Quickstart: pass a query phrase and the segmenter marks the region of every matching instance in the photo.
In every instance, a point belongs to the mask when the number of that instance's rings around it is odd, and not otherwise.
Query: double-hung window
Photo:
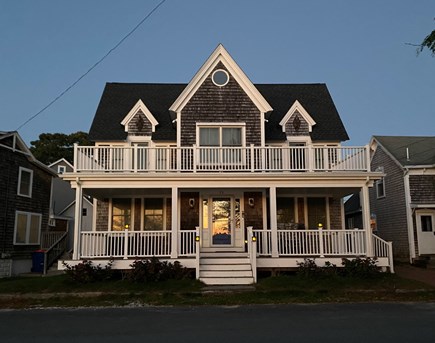
[[[199,156],[201,164],[209,164],[213,165],[222,164],[229,165],[240,164],[243,160],[244,131],[244,126],[233,125],[221,126],[204,125],[198,127],[200,154]]]
[[[33,171],[32,170],[21,167],[19,168],[18,185],[17,194],[21,196],[30,197],[31,199],[32,195],[33,173]]]
[[[42,215],[37,213],[33,213],[18,211],[16,211],[15,223],[14,244],[17,245],[36,245],[40,244],[40,240],[41,222]]]

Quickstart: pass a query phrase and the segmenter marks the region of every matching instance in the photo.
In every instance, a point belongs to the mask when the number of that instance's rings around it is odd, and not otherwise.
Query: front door
[[[420,255],[425,254],[435,254],[435,210],[417,210],[416,213],[417,233],[419,253]]]
[[[202,207],[202,248],[221,248],[223,249],[228,248],[232,249],[237,248],[244,248],[243,244],[244,240],[243,225],[241,215],[241,198],[233,195],[223,195],[219,196],[203,196]]]

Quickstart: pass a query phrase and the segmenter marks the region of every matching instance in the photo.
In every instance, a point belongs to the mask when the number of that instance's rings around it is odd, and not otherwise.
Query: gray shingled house
[[[380,237],[393,242],[394,246],[394,256],[398,259],[409,259],[411,263],[422,261],[428,262],[435,257],[435,137],[407,136],[373,136],[370,145],[372,153],[371,162],[371,168],[382,172],[386,175],[376,182],[374,187],[370,190],[370,200],[371,212],[375,215],[377,231]]]
[[[50,201],[52,178],[57,175],[35,158],[17,132],[0,132],[0,267],[0,277],[10,276],[31,271],[32,263],[32,252],[41,248],[41,241],[44,232],[48,232]]]
[[[82,193],[90,194],[95,200],[96,214],[91,232],[83,230],[81,212],[76,210],[73,260],[67,262],[73,264],[85,259],[106,263],[110,258],[114,258],[113,268],[128,269],[134,259],[154,256],[171,261],[179,261],[187,267],[195,269],[199,279],[208,284],[243,284],[255,282],[258,269],[294,268],[307,257],[315,258],[319,266],[328,261],[341,265],[341,257],[378,256],[380,266],[391,267],[391,245],[375,236],[370,232],[369,189],[383,174],[370,169],[368,147],[342,147],[348,136],[329,92],[325,84],[253,84],[223,46],[219,44],[188,84],[169,84],[107,83],[101,98],[89,134],[95,146],[75,146],[74,171],[61,174],[76,190],[76,203],[82,202]],[[361,190],[364,225],[358,230],[345,230],[343,197]]]

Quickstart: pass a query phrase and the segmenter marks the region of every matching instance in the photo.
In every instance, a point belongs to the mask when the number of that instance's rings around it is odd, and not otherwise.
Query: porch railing
[[[54,245],[57,241],[65,235],[65,231],[50,231],[48,232],[42,232],[41,235],[41,249],[48,249]]]
[[[171,242],[172,231],[132,231],[126,230],[124,231],[84,232],[81,233],[81,258],[122,258],[126,259],[130,258],[163,257],[170,257],[172,246]],[[196,249],[195,246],[195,230],[181,230],[179,233],[179,239],[178,243],[180,256],[195,256]]]
[[[365,232],[362,230],[277,230],[278,240],[278,256],[361,256],[366,254]],[[272,233],[271,230],[253,230],[254,234],[257,238],[258,254],[264,256],[272,256],[272,251],[271,237]]]
[[[377,257],[384,257],[388,258],[390,271],[391,273],[395,273],[394,272],[393,253],[392,242],[388,242],[382,239],[376,235],[372,233],[372,242],[373,246],[374,254]]]
[[[62,232],[52,232],[51,235],[45,236],[50,238],[45,240],[44,244],[52,244],[49,246],[45,245],[43,246],[41,245],[42,249],[44,249],[44,261],[43,274],[46,274],[48,270],[54,262],[62,256],[67,249],[68,231]],[[54,241],[52,240],[57,239]]]
[[[76,172],[211,172],[216,171],[239,172],[290,171],[294,172],[345,171],[369,171],[367,147],[306,146],[298,147],[260,147],[252,145],[248,147],[145,147],[135,145],[126,147],[86,146],[74,146],[74,167]]]

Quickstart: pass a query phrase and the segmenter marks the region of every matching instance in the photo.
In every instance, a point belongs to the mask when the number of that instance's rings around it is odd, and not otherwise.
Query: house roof
[[[57,176],[57,174],[47,166],[35,158],[17,131],[0,131],[0,147],[2,147],[13,151],[17,153],[21,153],[33,164],[44,171],[47,172],[53,176]]]
[[[431,166],[435,165],[435,136],[373,136],[373,139],[377,141],[380,145],[396,159],[398,163],[404,167],[409,166]]]
[[[176,128],[172,121],[169,109],[188,84],[153,84],[131,83],[107,83],[104,90],[89,132],[90,139],[94,141],[110,141],[125,140],[127,135],[121,122],[140,98],[159,123],[154,132],[152,138],[157,141],[176,141]],[[271,141],[285,140],[285,135],[279,123],[297,99],[316,122],[311,133],[311,138],[315,141],[344,141],[349,139],[343,124],[325,84],[256,84],[255,86],[261,94],[274,109],[268,113],[266,128],[266,140]]]
[[[355,193],[349,198],[348,198],[344,204],[345,213],[347,214],[351,214],[361,212],[360,194],[359,193]]]

